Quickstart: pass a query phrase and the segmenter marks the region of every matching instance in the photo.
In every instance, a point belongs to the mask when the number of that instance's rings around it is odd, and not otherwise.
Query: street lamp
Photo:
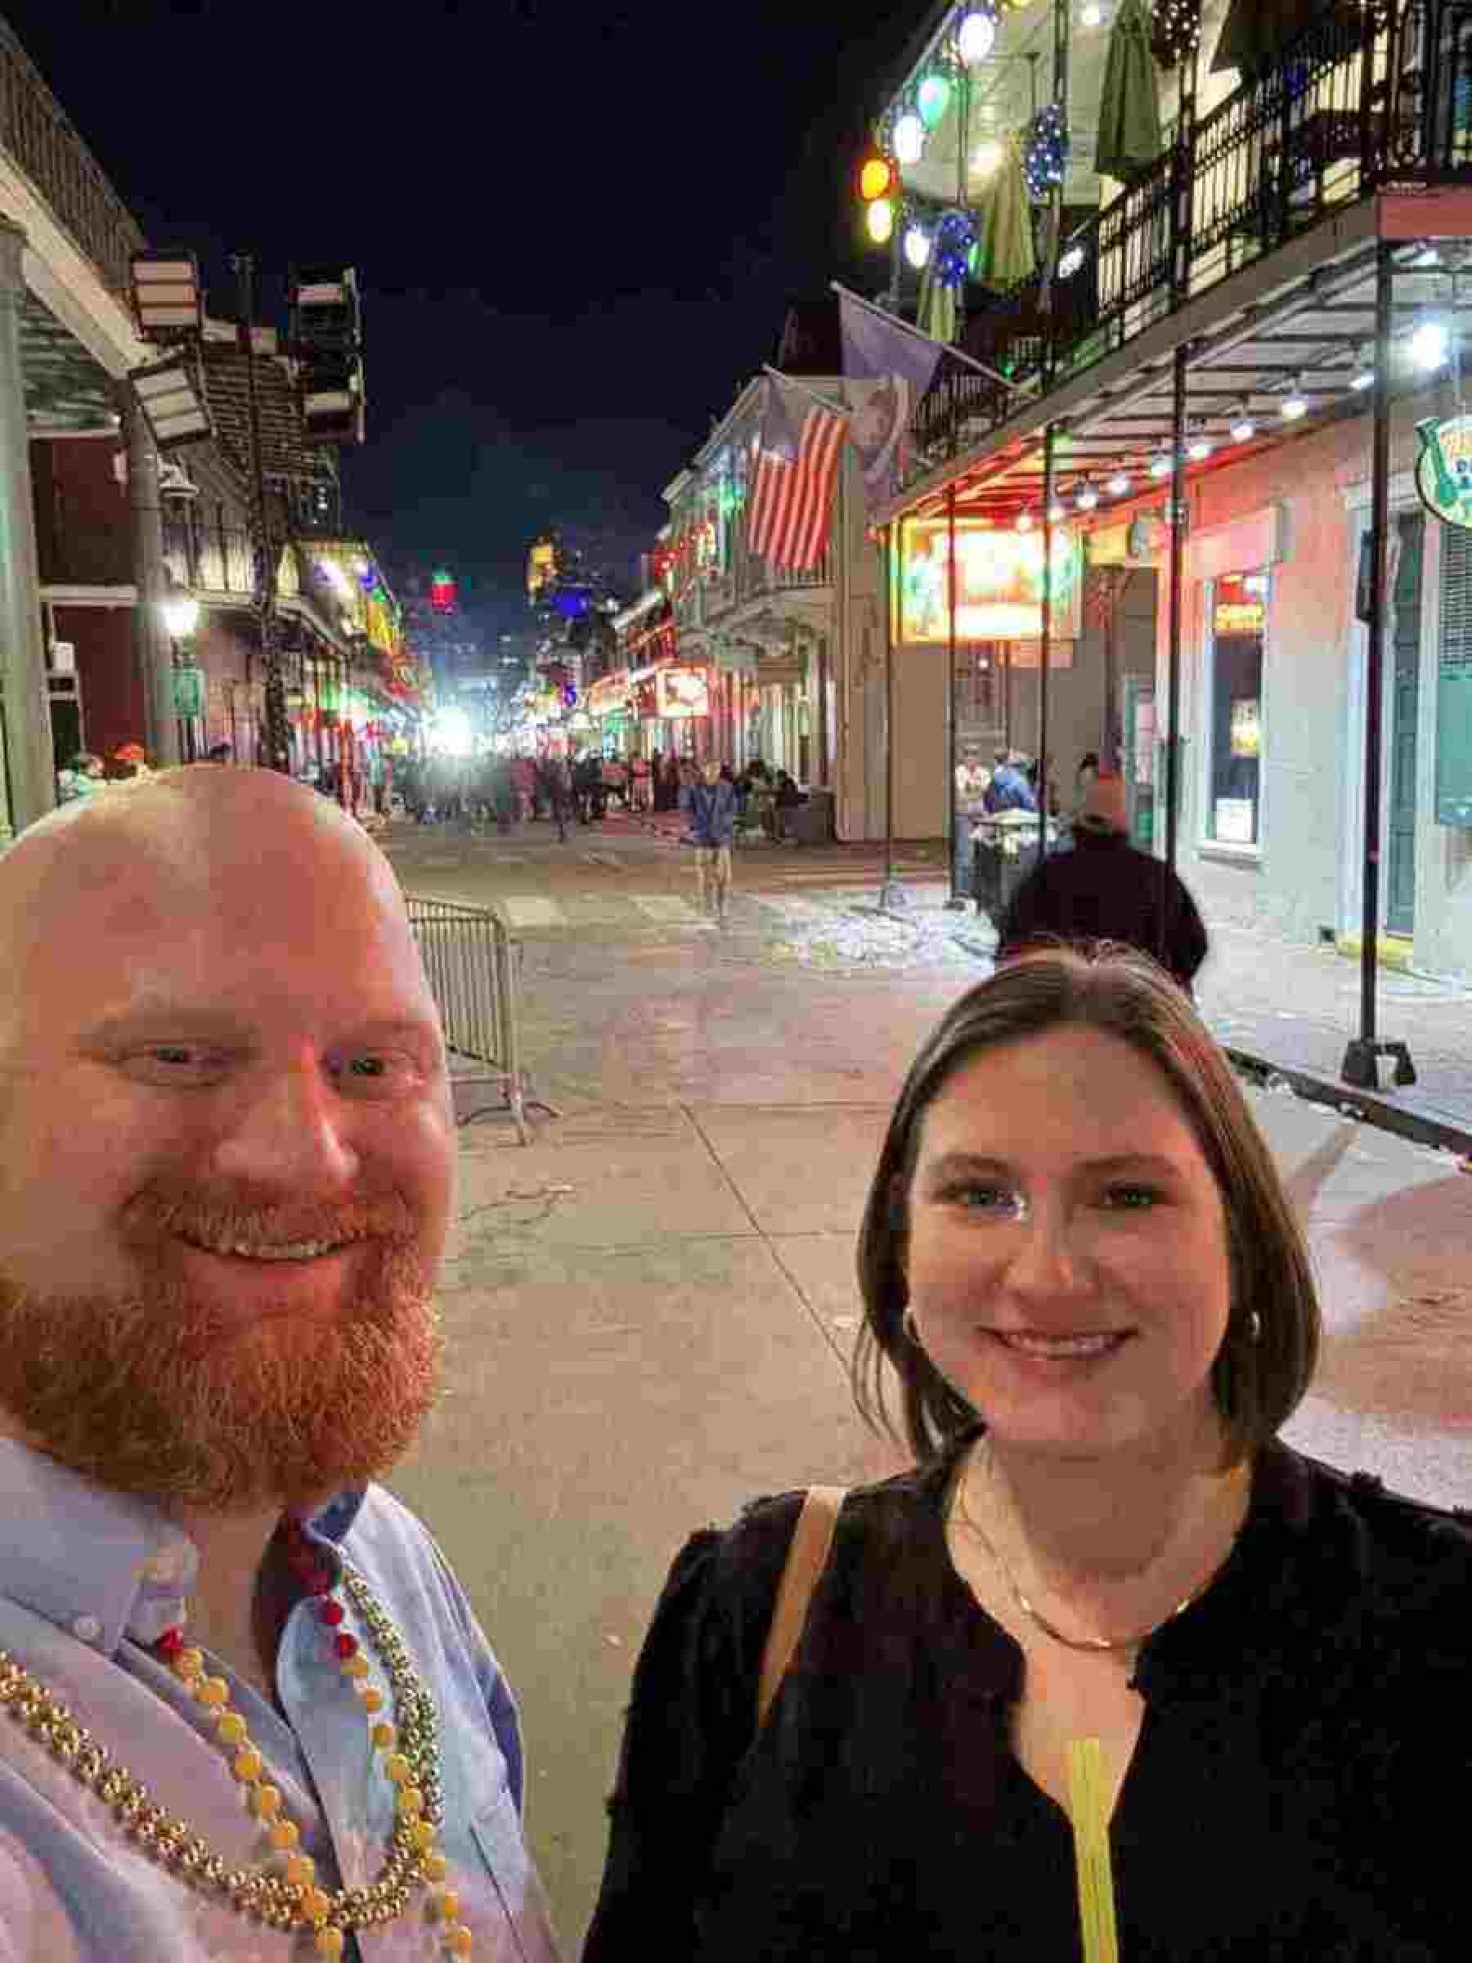
[[[212,437],[213,424],[201,384],[198,362],[192,354],[181,353],[170,360],[131,371],[129,380],[155,446],[160,453]]]
[[[193,659],[191,649],[180,645],[191,641],[199,626],[201,609],[199,601],[182,589],[172,586],[158,605],[161,618],[172,643],[174,709],[179,728],[179,749],[185,763],[196,761],[195,720],[204,712],[204,680],[202,672]]]
[[[179,336],[199,335],[203,327],[203,305],[196,258],[189,254],[140,253],[133,256],[130,269],[133,305],[143,337],[160,341]]]

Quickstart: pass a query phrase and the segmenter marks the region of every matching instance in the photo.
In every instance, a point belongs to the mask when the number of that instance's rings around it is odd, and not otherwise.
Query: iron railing
[[[1330,7],[1286,52],[1206,114],[1185,119],[1155,164],[1064,240],[1051,294],[1038,274],[1014,287],[974,323],[967,346],[1015,384],[1007,390],[946,360],[913,419],[910,481],[984,437],[1018,410],[1017,383],[1046,391],[1127,345],[1148,327],[1241,269],[1388,183],[1434,183],[1472,178],[1472,0],[1382,0],[1372,12]]]
[[[131,255],[145,246],[144,235],[8,25],[0,19],[0,146],[15,160],[98,271],[105,285],[119,296],[129,292]]]
[[[441,1021],[446,1045],[451,1053],[486,1066],[484,1070],[452,1079],[457,1084],[494,1084],[500,1090],[503,1108],[509,1111],[522,1145],[532,1142],[525,1111],[533,1098],[520,1054],[517,961],[519,949],[501,918],[492,911],[414,895],[406,895],[410,920]]]

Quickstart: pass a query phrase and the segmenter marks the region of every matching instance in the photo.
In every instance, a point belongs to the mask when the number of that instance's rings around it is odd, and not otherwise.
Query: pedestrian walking
[[[531,757],[525,754],[518,754],[512,761],[511,769],[513,785],[517,795],[518,822],[524,823],[533,816],[537,782],[536,766]]]
[[[673,812],[679,808],[681,781],[679,765],[673,751],[664,754],[659,767],[659,781],[662,793],[657,808],[667,812]]]
[[[630,794],[631,810],[640,815],[646,815],[650,809],[650,794],[651,768],[649,760],[641,754],[636,753],[630,765]]]
[[[407,1452],[436,1397],[436,1286],[454,1206],[456,1139],[442,1033],[392,868],[359,828],[277,772],[190,768],[53,815],[25,830],[0,862],[0,1164],[0,1702],[29,1721],[0,1729],[0,1956],[98,1963],[244,1963],[356,1953],[390,1959],[435,1953],[553,1961],[546,1906],[523,1839],[524,1755],[516,1704],[462,1587],[421,1522],[376,1480]]]
[[[991,771],[984,765],[978,748],[967,747],[955,771],[955,817],[953,847],[953,891],[959,898],[971,897],[974,881],[973,824],[985,811],[985,794],[991,780]]]
[[[912,1469],[877,1484],[756,1500],[729,1529],[697,1531],[676,1559],[637,1667],[612,1801],[610,1855],[582,1963],[668,1955],[690,1963],[914,1963],[915,1958],[1454,1958],[1465,1947],[1464,1824],[1444,1781],[1472,1768],[1472,1522],[1302,1456],[1279,1435],[1310,1387],[1321,1340],[1321,1308],[1298,1214],[1230,1065],[1179,990],[1136,954],[1097,959],[1052,949],[1001,970],[951,1007],[912,1065],[881,1150],[858,1243],[863,1320],[854,1376],[866,1418],[901,1411]]]
[[[1120,777],[1100,777],[1091,786],[1083,813],[1073,831],[1073,850],[1044,856],[1014,894],[999,925],[998,963],[1041,939],[1054,938],[1070,943],[1115,942],[1130,946],[1155,958],[1189,992],[1209,949],[1205,928],[1188,888],[1165,862],[1132,846],[1128,840],[1124,786]]]
[[[732,845],[734,837],[736,806],[734,786],[721,778],[719,761],[713,758],[705,762],[700,778],[681,793],[690,839],[695,851],[699,900],[702,911],[713,913],[720,925],[725,925],[732,878]]]
[[[564,758],[547,754],[539,763],[537,776],[538,788],[551,820],[556,824],[560,842],[566,843],[568,822],[572,812],[572,787],[569,766]]]

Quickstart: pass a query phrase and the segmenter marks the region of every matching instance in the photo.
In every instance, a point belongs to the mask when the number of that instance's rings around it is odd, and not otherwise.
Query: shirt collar
[[[125,1635],[150,1645],[170,1626],[182,1621],[198,1570],[198,1552],[189,1536],[147,1499],[114,1491],[14,1439],[0,1439],[0,1593],[68,1631],[101,1653],[112,1656]],[[362,1505],[365,1488],[342,1491],[306,1520],[308,1534],[334,1544],[344,1539]]]

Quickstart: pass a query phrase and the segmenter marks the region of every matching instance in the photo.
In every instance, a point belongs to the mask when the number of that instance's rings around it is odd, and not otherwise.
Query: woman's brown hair
[[[1148,957],[1105,944],[1090,950],[1038,949],[1011,961],[953,1005],[927,1040],[908,1073],[885,1138],[860,1233],[857,1264],[866,1315],[853,1363],[853,1386],[860,1410],[871,1425],[901,1436],[885,1404],[885,1364],[900,1378],[905,1438],[920,1463],[939,1455],[977,1426],[979,1415],[939,1372],[903,1325],[908,1296],[904,1260],[910,1193],[926,1113],[952,1075],[990,1049],[1067,1027],[1094,1029],[1125,1043],[1164,1076],[1189,1123],[1220,1191],[1226,1217],[1231,1285],[1230,1323],[1210,1378],[1235,1462],[1273,1438],[1304,1396],[1317,1362],[1322,1320],[1307,1247],[1272,1158],[1230,1065],[1180,989]]]

